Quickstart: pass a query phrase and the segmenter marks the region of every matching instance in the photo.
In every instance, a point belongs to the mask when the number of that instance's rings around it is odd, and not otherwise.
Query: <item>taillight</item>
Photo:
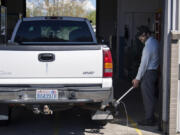
[[[103,62],[104,60],[103,73],[103,77],[112,77],[113,73],[113,66],[111,52],[110,50],[103,50],[103,60],[104,58]]]

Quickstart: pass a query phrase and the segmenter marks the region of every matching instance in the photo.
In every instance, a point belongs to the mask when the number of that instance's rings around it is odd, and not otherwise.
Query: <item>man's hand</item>
[[[134,88],[140,87],[139,86],[140,80],[138,80],[134,79],[132,82]]]

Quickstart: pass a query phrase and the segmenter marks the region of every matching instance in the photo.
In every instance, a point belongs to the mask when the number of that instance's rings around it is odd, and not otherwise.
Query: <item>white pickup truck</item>
[[[14,29],[11,39],[7,45],[0,45],[0,102],[1,106],[0,111],[0,120],[6,121],[9,119],[10,109],[12,106],[21,105],[26,106],[31,109],[37,114],[42,113],[47,114],[51,114],[55,111],[67,109],[76,106],[91,110],[93,113],[109,104],[113,99],[112,76],[112,59],[110,49],[105,45],[98,44],[90,22],[86,18],[63,17],[33,17],[31,18],[23,18],[18,21]]]

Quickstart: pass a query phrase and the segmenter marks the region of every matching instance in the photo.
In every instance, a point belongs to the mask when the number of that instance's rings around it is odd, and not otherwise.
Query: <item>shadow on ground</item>
[[[100,129],[102,129],[104,125],[101,123],[95,122],[91,120],[89,115],[88,115],[87,111],[76,109],[74,109],[57,113],[52,116],[36,115],[35,115],[30,111],[23,108],[14,108],[13,111],[12,116],[12,120],[8,127],[0,127],[0,135],[85,135],[86,131],[87,133],[98,134],[104,134],[100,132]]]

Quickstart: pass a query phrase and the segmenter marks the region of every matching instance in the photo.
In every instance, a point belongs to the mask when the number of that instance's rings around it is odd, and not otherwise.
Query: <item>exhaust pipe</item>
[[[33,113],[38,115],[39,114],[42,112],[40,110],[39,107],[33,107]]]
[[[44,105],[43,108],[40,109],[40,106],[38,106],[34,105],[33,108],[33,113],[39,115],[37,114],[51,115],[53,114],[53,112],[48,105]]]

